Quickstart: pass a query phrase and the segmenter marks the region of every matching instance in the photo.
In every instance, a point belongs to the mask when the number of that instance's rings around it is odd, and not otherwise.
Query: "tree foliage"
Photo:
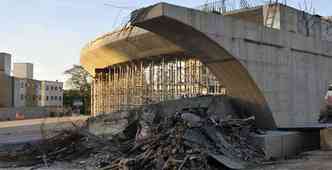
[[[82,66],[78,65],[73,65],[73,67],[65,71],[64,74],[70,76],[66,83],[71,87],[71,89],[79,90],[81,92],[90,91],[91,81],[92,80],[91,76]]]
[[[81,96],[79,91],[77,90],[69,89],[71,90],[64,90],[63,99],[63,104],[65,107],[69,107],[73,106],[73,102],[76,100],[81,99]]]
[[[71,90],[77,91],[80,93],[67,93],[70,94],[77,95],[76,97],[78,97],[82,98],[84,106],[82,112],[89,115],[90,110],[91,84],[92,78],[91,76],[82,66],[78,65],[73,65],[73,67],[69,69],[64,72],[65,75],[69,76],[66,82],[67,86],[69,86]],[[68,97],[74,97],[76,96],[65,96]]]

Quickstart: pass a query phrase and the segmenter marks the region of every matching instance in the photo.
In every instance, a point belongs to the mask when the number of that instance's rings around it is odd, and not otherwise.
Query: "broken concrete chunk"
[[[181,117],[185,122],[189,124],[189,126],[194,127],[200,127],[202,124],[202,119],[198,116],[195,115],[191,113],[183,113],[182,112]]]

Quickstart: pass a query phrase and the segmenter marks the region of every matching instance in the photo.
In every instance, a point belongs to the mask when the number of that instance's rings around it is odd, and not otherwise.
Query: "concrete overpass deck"
[[[318,120],[318,114],[329,82],[332,78],[332,42],[313,36],[307,36],[289,31],[282,28],[278,29],[267,28],[266,26],[233,17],[210,13],[164,3],[161,3],[132,12],[131,24],[132,26],[121,31],[117,31],[99,39],[86,48],[82,49],[81,63],[92,74],[95,68],[102,68],[108,65],[132,61],[136,59],[177,52],[182,52],[195,56],[208,67],[226,88],[229,95],[251,102],[259,126],[267,128],[287,127],[304,122],[309,126],[311,122]],[[286,11],[279,22],[287,21],[287,8],[279,11]]]

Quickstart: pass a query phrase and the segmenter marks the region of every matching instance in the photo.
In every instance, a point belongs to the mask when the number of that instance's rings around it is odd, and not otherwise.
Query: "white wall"
[[[42,87],[41,91],[42,101],[41,105],[44,106],[63,106],[63,83],[61,82],[57,82],[43,81],[42,83]]]

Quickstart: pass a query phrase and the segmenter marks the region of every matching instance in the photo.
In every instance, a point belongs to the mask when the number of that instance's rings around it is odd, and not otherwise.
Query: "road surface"
[[[34,141],[42,139],[42,130],[46,135],[55,130],[60,130],[66,128],[73,127],[72,122],[77,123],[81,123],[89,117],[85,116],[79,116],[77,117],[64,117],[58,118],[36,119],[22,120],[14,121],[0,122],[0,146],[6,144],[14,144],[27,142]]]

